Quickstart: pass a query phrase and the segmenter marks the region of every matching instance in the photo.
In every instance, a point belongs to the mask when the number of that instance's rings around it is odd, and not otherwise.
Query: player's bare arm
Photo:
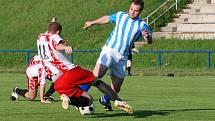
[[[64,43],[60,43],[56,46],[56,50],[60,50],[58,51],[63,50],[68,54],[72,53],[72,51],[73,51],[71,46],[64,45],[66,44]]]
[[[103,16],[95,20],[91,21],[86,21],[84,25],[83,29],[86,29],[92,26],[92,25],[99,24],[104,24],[109,23],[109,17],[107,16]]]
[[[52,103],[48,100],[45,100],[44,97],[45,84],[40,84],[40,97],[41,103],[43,103],[47,104]]]
[[[58,19],[54,16],[53,15],[51,22],[56,22],[57,20]]]
[[[44,99],[44,95],[46,80],[45,81],[46,73],[44,68],[40,68],[38,71],[38,80],[40,83],[40,97],[41,103],[52,103],[49,101]]]

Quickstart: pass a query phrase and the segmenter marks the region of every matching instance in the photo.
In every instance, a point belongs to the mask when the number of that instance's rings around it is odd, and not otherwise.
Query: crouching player
[[[18,98],[18,95],[22,96],[29,99],[29,100],[33,100],[36,98],[37,94],[37,90],[40,85],[40,99],[42,103],[51,103],[49,99],[48,101],[47,98],[44,98],[45,83],[45,79],[48,79],[54,81],[58,78],[61,74],[58,69],[53,66],[46,66],[46,68],[44,68],[44,67],[41,60],[39,56],[35,55],[32,59],[26,70],[26,75],[27,79],[28,89],[22,89],[17,87],[13,89],[12,94],[11,92],[10,98],[13,102],[14,101]],[[45,74],[47,75],[44,75]]]
[[[53,85],[54,87],[54,83],[52,83],[49,89],[45,94],[45,96],[43,96],[44,94],[45,82],[37,79],[43,79],[39,77],[39,73],[41,76],[41,72],[43,67],[41,62],[41,58],[37,55],[32,58],[32,59],[26,70],[26,75],[28,83],[28,89],[21,89],[17,87],[16,87],[13,89],[11,94],[10,97],[11,100],[14,101],[18,98],[18,95],[22,96],[29,99],[29,100],[33,100],[36,98],[37,92],[38,87],[40,86],[41,98],[41,102],[48,103],[50,103],[50,100],[53,101],[53,99],[51,96],[54,92]],[[46,78],[50,80],[51,81],[55,81],[61,74],[58,69],[57,70],[54,66],[50,66],[52,67],[48,70],[49,72]],[[55,22],[56,20],[56,16],[52,17],[51,22]]]

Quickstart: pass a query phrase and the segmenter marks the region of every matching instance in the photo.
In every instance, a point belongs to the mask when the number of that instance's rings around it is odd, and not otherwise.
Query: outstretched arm
[[[84,25],[83,29],[86,29],[92,26],[92,25],[99,24],[104,24],[109,23],[109,17],[107,16],[103,16],[95,20],[91,21],[86,21]]]

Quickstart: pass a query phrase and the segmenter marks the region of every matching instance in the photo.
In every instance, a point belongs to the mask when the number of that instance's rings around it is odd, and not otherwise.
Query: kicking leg
[[[116,93],[112,90],[110,86],[104,83],[103,81],[99,80],[94,82],[94,86],[96,86],[100,91],[104,93],[110,97],[110,99],[114,101],[115,107],[119,108],[123,110],[128,113],[132,114],[133,113],[133,109],[125,102],[120,100]],[[107,104],[103,104],[104,103],[99,100],[100,103],[104,105],[107,106]],[[109,108],[111,108],[112,111],[112,109],[111,104]]]

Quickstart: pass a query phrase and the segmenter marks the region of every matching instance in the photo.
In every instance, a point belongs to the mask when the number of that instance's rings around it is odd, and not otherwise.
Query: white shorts
[[[124,56],[119,56],[119,54],[115,53],[114,52],[114,51],[109,49],[109,51],[107,48],[103,48],[97,61],[97,64],[101,64],[108,67],[110,71],[110,73],[120,78],[124,78],[125,77],[125,73],[126,67],[127,55],[126,57]]]
[[[43,65],[41,64],[36,64],[29,66],[26,71],[26,74],[29,79],[37,77],[38,79],[38,72],[39,68],[43,68]],[[62,73],[55,67],[49,63],[45,63],[45,65],[49,68],[49,72],[51,75],[50,76],[52,77],[50,77],[54,83],[59,77],[60,77]]]

